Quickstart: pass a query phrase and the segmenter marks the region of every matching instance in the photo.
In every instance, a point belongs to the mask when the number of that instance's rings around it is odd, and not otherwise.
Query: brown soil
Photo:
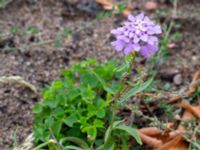
[[[8,6],[0,11],[0,29],[1,33],[8,33],[2,40],[0,36],[0,77],[3,76],[17,75],[22,77],[35,86],[39,92],[36,94],[26,88],[16,84],[0,84],[0,149],[5,150],[12,149],[14,134],[18,134],[16,139],[19,143],[31,132],[32,122],[32,116],[31,109],[36,101],[40,101],[40,92],[44,86],[59,77],[60,69],[69,67],[75,61],[89,57],[94,57],[102,61],[108,60],[113,57],[121,57],[114,50],[109,44],[112,39],[110,34],[110,30],[120,24],[125,18],[120,15],[113,17],[108,17],[101,20],[95,19],[95,15],[102,8],[93,1],[87,0],[60,0],[56,1],[52,0],[43,1],[25,0],[17,0],[11,2]],[[177,9],[185,14],[181,16],[175,21],[182,26],[178,29],[183,35],[183,39],[175,43],[175,47],[170,50],[170,56],[168,61],[159,67],[159,71],[158,79],[162,80],[162,86],[170,83],[171,91],[187,87],[194,72],[200,68],[200,26],[199,13],[197,12],[200,5],[199,1],[195,1],[184,0]],[[41,46],[30,46],[38,40],[52,40],[58,32],[64,28],[69,28],[73,34],[63,40],[63,46],[56,48],[49,44]],[[36,34],[15,35],[9,34],[9,30],[13,25],[22,30],[32,26],[37,27],[40,32]],[[143,8],[144,1],[141,3],[132,2],[135,6],[135,12]],[[172,9],[171,4],[166,4],[163,0],[159,5],[166,9]],[[6,45],[17,49],[6,51]],[[177,85],[176,79],[180,80]],[[152,15],[152,12],[146,12],[148,13]]]

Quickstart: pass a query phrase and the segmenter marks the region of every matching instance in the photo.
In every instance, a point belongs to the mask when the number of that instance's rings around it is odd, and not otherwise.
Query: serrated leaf
[[[99,111],[98,109],[96,113],[97,117],[102,118],[106,117],[105,116],[105,110],[103,109],[99,109]]]
[[[95,75],[89,73],[85,73],[81,75],[81,82],[85,85],[87,86],[88,85],[92,87],[93,88],[95,88],[97,86],[98,82],[98,81]]]
[[[65,118],[63,118],[63,122],[70,127],[72,127],[74,123],[78,121],[78,119],[75,113],[74,113],[69,116]]]
[[[59,120],[55,120],[57,121],[54,121],[51,127],[51,128],[53,132],[54,135],[55,133],[55,136],[58,136],[60,133],[62,125],[62,122]]]
[[[126,132],[130,135],[134,137],[138,144],[139,143],[141,146],[142,144],[142,142],[139,135],[137,135],[139,134],[135,131],[136,130],[131,127],[124,125],[119,125],[114,128],[117,129],[122,130]]]
[[[36,104],[35,104],[32,111],[34,112],[32,113],[38,113],[42,112],[42,104],[38,103]]]
[[[87,101],[91,103],[93,99],[94,99],[96,95],[95,91],[93,91],[91,87],[88,85],[88,87],[81,87],[81,93],[82,99]]]
[[[104,122],[102,120],[96,119],[95,119],[93,123],[94,126],[98,128],[103,128]]]
[[[64,111],[61,107],[57,107],[52,113],[52,115],[56,117],[61,116],[62,116],[66,113]]]
[[[56,108],[61,100],[63,99],[63,96],[61,95],[57,95],[54,97],[50,97],[44,100],[44,104],[45,104],[51,108]]]

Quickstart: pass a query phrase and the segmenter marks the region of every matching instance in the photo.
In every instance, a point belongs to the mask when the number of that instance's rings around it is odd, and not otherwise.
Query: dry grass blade
[[[16,83],[21,85],[27,87],[35,93],[37,93],[37,91],[36,87],[23,79],[22,77],[18,76],[3,76],[1,77],[0,78],[0,82],[7,84],[10,83]]]
[[[12,150],[31,150],[33,147],[33,133],[31,133],[19,147],[16,147]]]

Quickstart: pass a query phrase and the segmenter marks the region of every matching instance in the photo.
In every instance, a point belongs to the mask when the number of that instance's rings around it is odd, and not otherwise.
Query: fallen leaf
[[[197,81],[200,79],[200,70],[198,70],[194,75],[192,79],[192,83],[191,81],[192,86],[188,91],[187,93],[190,95],[194,93],[195,93],[196,89],[196,88],[200,88],[200,85],[194,85],[196,82]]]
[[[146,127],[148,128],[143,128],[139,130],[140,132],[146,135],[151,136],[157,135],[162,133],[162,131],[155,127]]]
[[[144,143],[150,146],[155,148],[162,145],[163,144],[162,141],[152,137],[144,134],[139,130],[138,131],[137,130],[138,134],[140,137],[143,143]]]
[[[149,2],[146,2],[144,6],[146,10],[154,10],[158,8],[158,4],[156,2],[152,1],[147,1]]]
[[[102,7],[106,10],[110,10],[114,9],[115,11],[119,11],[118,6],[118,5],[113,3],[108,0],[96,0],[97,3],[101,5],[102,5]],[[124,8],[122,12],[125,16],[128,16],[131,12],[133,9],[133,8],[129,6],[125,8]]]
[[[196,117],[199,119],[200,119],[200,106],[193,106],[189,104],[185,103],[179,103],[181,104],[176,105],[185,109],[191,113]]]
[[[174,139],[168,142],[161,146],[154,150],[188,150],[188,143],[186,142],[185,141],[181,136],[176,136]]]

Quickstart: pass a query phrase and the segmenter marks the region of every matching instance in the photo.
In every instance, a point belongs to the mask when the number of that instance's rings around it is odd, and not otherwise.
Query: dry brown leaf
[[[185,127],[184,126],[180,124],[175,131],[170,132],[169,135],[170,138],[174,138],[178,135],[186,133]],[[190,111],[185,111],[181,119],[181,120],[185,121],[191,119],[193,117],[192,113],[188,112]]]
[[[146,2],[144,6],[146,10],[154,10],[158,8],[158,4],[156,2],[152,1],[147,1],[149,2]]]
[[[192,79],[192,80],[191,84],[196,84],[194,83],[200,79],[200,70],[198,70],[194,75]],[[195,93],[196,89],[196,88],[200,88],[200,84],[199,86],[197,85],[198,86],[193,86],[189,89],[187,93],[190,95],[194,93]]]
[[[194,83],[198,80],[200,79],[200,70],[198,70],[194,75],[192,81],[192,83]]]
[[[96,2],[104,6],[113,6],[113,5],[110,1],[106,0],[96,0]],[[112,9],[112,8],[111,7],[111,9]]]
[[[146,135],[151,136],[159,135],[163,132],[162,131],[155,127],[145,127],[147,128],[143,128],[139,130],[140,132]]]
[[[193,114],[192,117],[193,115],[199,119],[200,119],[200,106],[193,106],[189,104],[185,103],[181,103],[176,106],[178,106],[183,108],[186,109],[186,113],[188,111]]]
[[[181,136],[177,136],[172,140],[171,140],[163,145],[159,147],[156,149],[154,150],[188,150],[188,143],[186,142],[185,141]]]
[[[187,132],[184,126],[180,124],[177,128],[176,130],[169,132],[170,129],[171,130],[172,130],[173,124],[169,124],[167,128],[168,128],[168,131],[162,132],[157,128],[153,127],[147,128],[143,128],[139,130],[138,131],[139,137],[140,135],[142,141],[148,145],[152,147],[156,150],[187,150],[189,145],[188,142],[180,135]],[[193,117],[200,119],[200,105],[198,106],[193,106],[189,104],[185,103],[181,103],[176,105],[179,107],[181,107],[185,109],[183,116],[178,119],[185,121],[190,119]],[[200,71],[197,71],[193,77],[192,82],[193,83],[200,79]],[[189,90],[188,95],[189,95],[193,94],[198,87],[194,87],[194,86]],[[172,99],[172,101],[176,101],[176,100],[181,98],[181,96],[177,96]]]
[[[115,9],[113,10],[118,11],[118,7],[117,4],[115,4],[111,2],[108,0],[96,0],[96,2],[100,4],[101,6],[102,4],[102,7],[106,10],[110,10]],[[134,8],[126,7],[128,8],[123,8],[125,9],[121,12],[126,16],[127,16],[132,12],[130,11]]]
[[[152,137],[144,134],[138,130],[138,132],[137,130],[138,134],[140,137],[143,143],[144,143],[150,146],[155,148],[162,145],[163,144],[162,141]]]

